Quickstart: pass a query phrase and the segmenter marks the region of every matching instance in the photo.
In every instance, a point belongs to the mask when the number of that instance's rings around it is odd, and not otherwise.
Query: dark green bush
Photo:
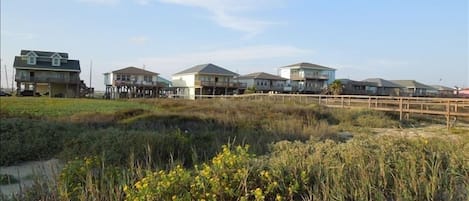
[[[14,176],[7,174],[0,174],[0,185],[13,184],[18,182],[18,181]]]
[[[65,125],[38,120],[18,118],[9,118],[7,119],[1,119],[0,124],[0,165],[3,166],[30,160],[47,159],[52,157],[62,150],[62,143],[70,128]]]

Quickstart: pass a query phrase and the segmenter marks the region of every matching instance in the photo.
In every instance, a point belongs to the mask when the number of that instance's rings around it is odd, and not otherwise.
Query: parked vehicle
[[[25,90],[21,92],[20,91],[20,96],[41,96],[40,93],[36,92],[36,93],[35,95],[33,90]]]
[[[0,96],[13,96],[11,94],[3,91],[0,91]]]

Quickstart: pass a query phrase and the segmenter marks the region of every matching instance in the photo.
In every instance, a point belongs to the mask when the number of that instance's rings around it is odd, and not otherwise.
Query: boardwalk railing
[[[200,99],[207,98],[243,99],[256,100],[270,100],[283,102],[290,101],[294,101],[302,103],[317,103],[328,107],[343,108],[367,108],[372,110],[398,112],[401,121],[404,118],[408,118],[410,114],[441,115],[445,116],[447,121],[447,125],[449,128],[452,117],[469,117],[469,99],[465,98],[438,98],[416,97],[401,97],[379,96],[336,95],[318,95],[296,94],[244,94],[246,95],[222,96],[199,95],[195,97]]]

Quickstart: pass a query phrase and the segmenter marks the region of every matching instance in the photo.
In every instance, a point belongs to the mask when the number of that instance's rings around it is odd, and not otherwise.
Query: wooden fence
[[[255,100],[267,100],[283,102],[290,101],[294,101],[302,103],[317,103],[328,107],[343,108],[367,108],[373,110],[394,112],[398,112],[400,119],[409,118],[409,114],[438,115],[446,117],[447,127],[450,128],[452,119],[458,117],[469,118],[469,99],[465,98],[437,98],[415,97],[401,97],[379,96],[336,95],[318,95],[296,94],[244,94],[246,95],[222,96],[209,96],[205,95],[197,96],[196,98],[227,98]]]

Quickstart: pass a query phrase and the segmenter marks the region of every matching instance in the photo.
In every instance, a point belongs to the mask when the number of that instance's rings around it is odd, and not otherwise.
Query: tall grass
[[[468,200],[469,180],[469,136],[461,134],[454,138],[409,138],[394,136],[376,136],[367,134],[365,128],[397,127],[398,121],[388,114],[366,110],[345,110],[325,108],[310,102],[243,100],[165,100],[107,101],[99,100],[28,98],[2,98],[0,104],[0,135],[2,143],[11,145],[0,156],[7,159],[2,165],[53,156],[61,158],[66,164],[56,182],[50,183],[39,182],[27,191],[11,199],[24,200],[27,194],[33,199],[50,200],[119,200],[139,198],[144,200],[179,199],[237,200],[243,198],[250,200]],[[338,140],[338,131],[348,131],[356,134],[352,140]],[[11,152],[28,154],[29,158],[20,158],[21,154],[3,154]],[[220,147],[228,142],[229,146],[220,152]],[[247,148],[234,148],[238,146],[249,145],[249,155]],[[37,151],[27,151],[24,144]],[[218,160],[227,160],[221,164]],[[177,197],[184,194],[189,197]]]
[[[165,170],[155,170],[140,164],[130,164],[125,168],[118,168],[104,164],[99,158],[86,158],[69,162],[61,173],[58,191],[53,192],[55,197],[67,200],[205,200],[360,200],[454,200],[463,201],[469,199],[468,189],[469,185],[469,147],[467,142],[458,142],[437,138],[415,138],[380,136],[367,136],[342,143],[329,140],[323,141],[312,140],[305,142],[280,141],[272,145],[270,154],[258,156],[249,153],[247,147],[225,146],[217,155],[207,162],[187,168],[174,164]]]
[[[89,113],[93,112],[98,113],[113,113],[119,110],[132,109],[138,108],[148,110],[153,110],[154,108],[148,105],[126,100],[111,101],[96,99],[84,99],[64,98],[58,99],[54,98],[36,97],[0,97],[0,115],[4,117],[11,116],[20,117],[43,118],[49,118],[66,117],[80,113]]]

